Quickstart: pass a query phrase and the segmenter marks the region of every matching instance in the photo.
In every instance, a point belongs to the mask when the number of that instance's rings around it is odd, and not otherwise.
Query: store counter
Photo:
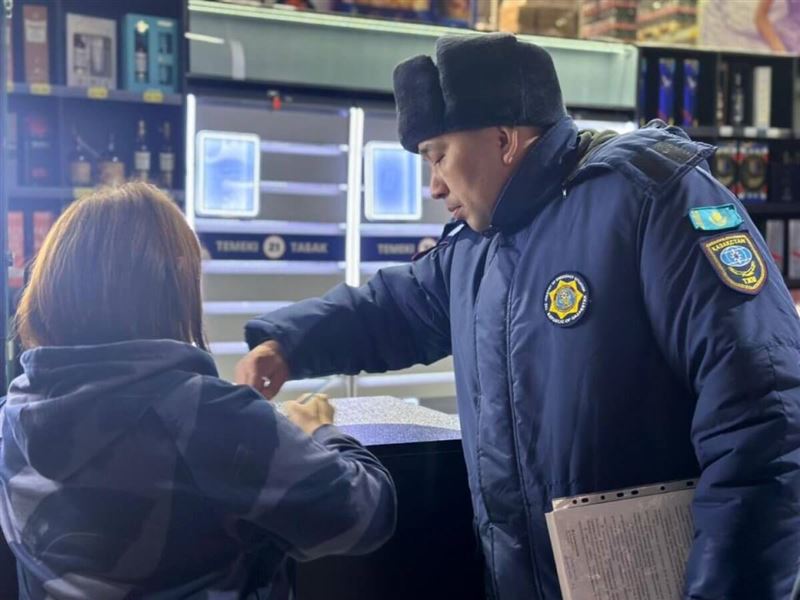
[[[457,417],[413,405],[395,398],[377,397],[332,400],[336,410],[335,422],[338,427],[364,444],[382,461],[394,478],[398,495],[398,521],[396,533],[386,545],[370,555],[358,557],[332,557],[296,565],[296,600],[419,600],[449,598],[464,600],[480,600],[484,599],[482,566],[472,525],[472,510]]]

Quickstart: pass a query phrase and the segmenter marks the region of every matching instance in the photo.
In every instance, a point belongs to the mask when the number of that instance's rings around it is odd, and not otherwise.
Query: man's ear
[[[513,163],[520,150],[520,139],[519,132],[516,128],[503,126],[497,129],[497,137],[501,154],[501,160],[504,165],[509,166]]]

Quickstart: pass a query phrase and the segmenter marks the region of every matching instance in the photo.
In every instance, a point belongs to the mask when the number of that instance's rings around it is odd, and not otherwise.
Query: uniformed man
[[[399,369],[453,355],[464,449],[476,519],[487,566],[489,596],[502,600],[559,598],[559,588],[544,517],[553,498],[684,478],[698,478],[693,507],[695,534],[686,571],[684,598],[729,600],[784,599],[791,593],[800,549],[800,325],[792,300],[759,232],[737,199],[710,175],[706,161],[715,150],[660,122],[620,137],[579,131],[565,111],[552,59],[542,48],[499,34],[473,37],[446,37],[438,41],[435,61],[423,55],[399,64],[394,75],[400,138],[407,151],[420,153],[431,164],[431,191],[454,215],[437,247],[411,264],[384,269],[360,289],[339,285],[320,299],[306,300],[248,323],[245,334],[252,351],[238,364],[237,378],[273,396],[287,379]]]

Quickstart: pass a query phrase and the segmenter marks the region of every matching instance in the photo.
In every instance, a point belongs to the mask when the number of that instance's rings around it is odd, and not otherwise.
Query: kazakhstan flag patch
[[[702,231],[718,231],[736,228],[744,222],[736,207],[732,204],[726,204],[724,205],[694,208],[689,211],[689,218],[695,230]]]

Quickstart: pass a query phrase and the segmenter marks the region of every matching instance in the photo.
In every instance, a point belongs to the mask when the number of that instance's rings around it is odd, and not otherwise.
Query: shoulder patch
[[[734,204],[726,204],[724,205],[701,207],[691,209],[688,214],[691,223],[695,230],[702,231],[717,231],[736,228],[742,224],[743,220]]]
[[[750,234],[746,230],[718,235],[700,242],[703,251],[722,282],[732,289],[750,295],[757,295],[767,281],[767,270],[766,265],[759,251]]]

